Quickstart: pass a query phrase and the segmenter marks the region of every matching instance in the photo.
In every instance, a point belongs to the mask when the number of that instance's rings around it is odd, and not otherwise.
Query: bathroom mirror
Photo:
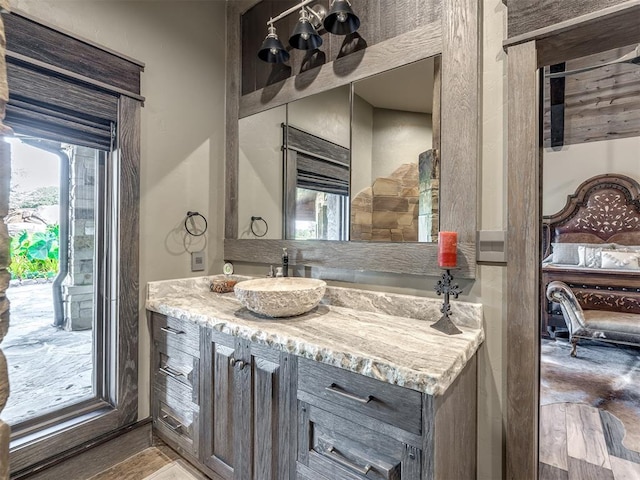
[[[294,101],[282,106],[239,119],[239,159],[238,238],[262,238],[266,239],[404,242],[434,242],[438,233],[439,157],[433,139],[434,58],[429,58]]]
[[[439,174],[438,150],[433,148],[434,58],[429,58],[376,75],[353,83],[351,206],[350,240],[392,242],[437,242],[438,224]]]

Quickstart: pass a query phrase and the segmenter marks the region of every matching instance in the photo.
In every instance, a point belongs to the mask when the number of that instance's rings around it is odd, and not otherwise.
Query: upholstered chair
[[[567,327],[572,348],[570,353],[573,357],[577,356],[577,343],[579,338],[583,338],[618,343],[635,346],[640,346],[640,314],[599,310],[583,310],[569,286],[562,281],[553,281],[548,284],[546,294],[548,299],[559,304]]]

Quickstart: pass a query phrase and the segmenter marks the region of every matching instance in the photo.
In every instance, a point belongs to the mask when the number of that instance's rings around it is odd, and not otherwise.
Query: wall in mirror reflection
[[[431,150],[433,133],[431,101],[424,101],[425,91],[430,88],[429,81],[399,95],[388,95],[389,88],[406,88],[405,82],[396,83],[412,73],[404,73],[401,69],[354,83],[352,130],[353,134],[352,153],[353,164],[351,214],[351,240],[399,242],[414,241],[433,241],[433,234],[437,234],[439,166]],[[417,78],[424,79],[427,74],[433,77],[432,65],[431,69]]]
[[[238,174],[239,178],[238,203],[238,238],[256,238],[251,229],[251,216],[262,217],[265,222],[255,222],[254,229],[259,236],[268,239],[281,239],[283,226],[283,205],[282,201],[283,181],[282,126],[286,121],[286,105],[243,118],[239,122],[239,149]]]

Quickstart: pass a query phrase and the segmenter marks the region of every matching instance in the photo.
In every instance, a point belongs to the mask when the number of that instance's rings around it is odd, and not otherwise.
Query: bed
[[[561,281],[569,286],[583,310],[599,310],[637,314],[640,330],[640,184],[630,177],[616,174],[606,174],[590,178],[579,186],[574,194],[568,196],[566,206],[556,214],[543,217],[543,254],[541,300],[542,334],[554,337],[556,328],[566,326],[562,313],[546,296],[547,285],[553,281]]]

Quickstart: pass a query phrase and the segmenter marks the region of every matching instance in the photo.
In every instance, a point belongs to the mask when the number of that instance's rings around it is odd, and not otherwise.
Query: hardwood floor
[[[163,445],[159,445],[147,449],[108,469],[92,477],[87,480],[142,480],[178,459],[182,458],[178,454],[169,448]],[[181,464],[188,469],[195,479],[204,480],[207,478],[192,468],[190,468],[185,462]]]
[[[573,403],[557,403],[542,406],[540,410],[540,480],[640,480],[640,453],[627,449],[622,443],[625,432],[623,425],[615,416],[610,413],[588,405]]]

